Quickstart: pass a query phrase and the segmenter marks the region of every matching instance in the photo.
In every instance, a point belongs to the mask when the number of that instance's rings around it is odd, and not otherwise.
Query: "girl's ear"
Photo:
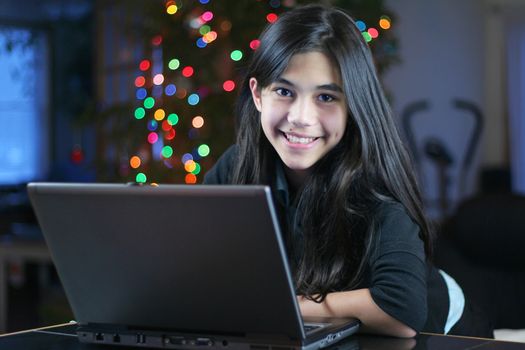
[[[261,104],[261,92],[259,88],[258,87],[258,83],[256,79],[257,78],[251,77],[249,81],[249,84],[252,96],[253,101],[257,110],[260,112],[262,111]]]

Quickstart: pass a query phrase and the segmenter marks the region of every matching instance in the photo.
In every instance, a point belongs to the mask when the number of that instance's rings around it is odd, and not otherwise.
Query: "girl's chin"
[[[313,165],[314,164],[302,164],[295,162],[289,162],[283,161],[284,164],[288,170],[288,171],[292,172],[303,173],[308,173],[311,169]]]

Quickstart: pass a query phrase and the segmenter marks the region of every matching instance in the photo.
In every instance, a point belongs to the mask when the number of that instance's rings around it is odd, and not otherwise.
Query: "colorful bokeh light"
[[[173,128],[171,129],[170,130],[166,132],[165,137],[166,140],[171,140],[175,138],[176,134],[175,128],[174,130]]]
[[[169,61],[168,66],[169,69],[174,70],[178,69],[180,65],[180,61],[178,59],[174,58]]]
[[[196,184],[197,182],[197,178],[194,174],[190,173],[185,176],[185,183],[188,184]]]
[[[204,22],[208,22],[212,20],[214,16],[214,14],[210,11],[205,11],[200,17]]]
[[[208,145],[207,144],[203,144],[198,147],[197,151],[199,155],[199,156],[204,157],[208,156],[210,153],[210,149]]]
[[[144,117],[146,113],[144,108],[140,107],[136,108],[134,113],[134,117],[139,120],[144,118]]]
[[[278,20],[278,15],[274,13],[269,13],[266,17],[266,18],[269,23],[273,23]]]
[[[167,121],[169,120],[164,120],[162,123],[162,128],[164,131],[168,131],[172,129],[172,125]]]
[[[204,118],[201,116],[197,116],[192,119],[192,126],[195,128],[201,128],[204,124]]]
[[[158,121],[160,121],[164,119],[166,114],[165,115],[165,111],[162,109],[157,109],[154,114],[154,119]]]
[[[136,98],[140,100],[142,100],[146,98],[147,94],[147,90],[144,88],[138,88],[136,92]]]
[[[151,120],[149,121],[147,126],[148,130],[153,131],[157,130],[158,126],[158,122],[155,120]]]
[[[140,157],[136,156],[134,156],[130,158],[130,166],[134,169],[135,169],[139,168],[141,164],[141,160]]]
[[[176,125],[179,121],[179,116],[175,113],[169,114],[167,120],[170,125]]]
[[[242,59],[243,55],[242,51],[238,50],[235,50],[231,52],[230,57],[233,61],[240,61]]]
[[[152,109],[155,104],[155,99],[152,97],[147,97],[144,101],[144,107],[147,109]]]
[[[188,153],[185,153],[182,157],[181,159],[183,164],[184,164],[189,161],[192,160],[193,160],[193,158],[192,154]]]
[[[391,21],[389,17],[387,16],[381,16],[379,23],[379,25],[382,29],[387,30],[391,28]]]
[[[164,83],[164,78],[163,74],[156,74],[153,78],[153,83],[156,85],[162,85],[163,81]]]
[[[210,43],[217,39],[217,33],[214,31],[210,31],[210,32],[204,35],[203,37],[203,41],[207,43]]]
[[[147,138],[149,143],[152,144],[156,143],[158,140],[158,136],[156,132],[151,132],[149,133]]]
[[[147,180],[147,178],[145,174],[143,173],[138,173],[136,176],[136,182],[139,183],[145,183]]]
[[[168,96],[173,96],[176,92],[177,90],[175,85],[173,84],[168,84],[165,88],[165,94]]]
[[[196,162],[193,160],[189,160],[184,163],[184,169],[188,172],[190,173],[195,170],[196,166]]]
[[[187,66],[182,69],[182,75],[187,78],[191,77],[194,73],[194,71],[193,67],[189,66]]]
[[[204,40],[203,38],[198,38],[196,42],[196,46],[200,48],[203,48],[207,46],[207,44]]]
[[[146,83],[145,77],[141,76],[137,76],[135,79],[135,86],[138,87],[142,87],[145,85],[145,81]]]
[[[202,35],[204,35],[211,31],[211,27],[208,25],[204,25],[200,27],[199,32]]]
[[[195,169],[191,172],[192,174],[197,175],[201,172],[201,167],[199,163],[195,163]]]
[[[256,50],[260,45],[260,40],[256,39],[255,39],[251,41],[249,45],[252,50]]]
[[[235,82],[231,80],[228,80],[223,83],[223,89],[228,92],[230,92],[234,90],[235,88]]]
[[[146,59],[145,59],[141,61],[139,65],[139,69],[142,71],[145,71],[149,69],[151,65],[150,61]]]
[[[194,93],[188,96],[188,104],[193,106],[198,104],[200,100],[200,98],[198,94]]]
[[[178,9],[177,5],[173,4],[172,4],[167,7],[166,12],[171,15],[175,14],[178,10]]]
[[[170,158],[173,154],[173,149],[172,147],[168,145],[163,147],[161,153],[164,158]]]

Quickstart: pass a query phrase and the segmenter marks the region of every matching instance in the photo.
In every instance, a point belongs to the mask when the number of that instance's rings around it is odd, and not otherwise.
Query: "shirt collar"
[[[288,207],[290,203],[290,198],[288,183],[284,171],[283,164],[277,159],[275,170],[276,168],[275,186],[276,192],[278,196],[278,200],[286,207]]]

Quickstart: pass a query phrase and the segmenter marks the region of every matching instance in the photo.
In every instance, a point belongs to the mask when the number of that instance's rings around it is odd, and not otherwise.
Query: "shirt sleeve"
[[[206,173],[204,177],[203,184],[227,184],[231,183],[231,173],[236,156],[237,156],[238,148],[236,145],[232,145],[223,153],[213,167]]]
[[[370,264],[371,279],[370,290],[371,295],[376,304],[386,313],[415,330],[419,332],[425,324],[428,310],[427,301],[427,267],[423,241],[419,236],[420,228],[410,217],[400,203],[386,204],[380,211],[379,229],[376,248],[372,254]]]

